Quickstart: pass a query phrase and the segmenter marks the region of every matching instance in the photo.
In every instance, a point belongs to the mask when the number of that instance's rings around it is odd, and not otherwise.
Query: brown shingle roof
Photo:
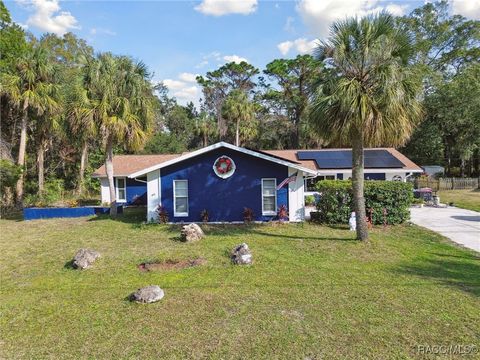
[[[136,172],[144,169],[167,161],[175,158],[181,156],[181,154],[162,154],[160,155],[115,155],[113,159],[114,176],[128,176]],[[92,175],[94,177],[106,177],[105,165],[100,166]]]
[[[162,163],[186,154],[187,153],[181,154],[142,155],[116,155],[113,160],[114,176],[128,176],[136,172]],[[288,161],[296,163],[304,167],[315,171],[319,169],[314,160],[299,160],[296,153],[300,150],[263,150],[260,152]],[[388,151],[405,165],[402,169],[409,170],[423,170],[409,159],[394,148],[375,148],[378,149],[383,149]],[[105,166],[103,165],[92,174],[93,177],[106,177]],[[349,150],[351,149],[322,149],[318,150],[302,150],[300,151],[328,151]],[[321,169],[325,171],[330,169]]]

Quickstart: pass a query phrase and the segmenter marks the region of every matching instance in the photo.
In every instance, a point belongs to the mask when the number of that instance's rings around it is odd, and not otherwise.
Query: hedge
[[[372,208],[372,219],[374,224],[384,224],[384,208],[386,211],[386,219],[388,225],[399,224],[409,220],[410,214],[409,209],[413,200],[413,186],[409,183],[390,181],[365,181],[364,192],[367,216]],[[317,203],[317,209],[318,213],[312,215],[312,219],[323,223],[332,224],[347,224],[353,208],[352,181],[348,180],[326,180],[317,183],[317,190],[320,194],[320,199]]]

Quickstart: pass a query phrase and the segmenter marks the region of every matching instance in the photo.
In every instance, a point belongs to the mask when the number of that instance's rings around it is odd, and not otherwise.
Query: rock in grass
[[[98,252],[91,249],[87,249],[83,248],[79,250],[78,251],[73,258],[73,262],[72,264],[74,268],[83,270],[89,268],[94,263],[97,258],[101,257],[101,256]]]
[[[155,285],[151,285],[151,286],[144,287],[139,289],[135,292],[132,294],[131,298],[135,301],[141,303],[151,303],[156,302],[160,300],[164,297],[164,292],[159,286]]]
[[[201,239],[205,236],[203,231],[200,227],[200,226],[194,223],[190,223],[192,224],[185,225],[182,227],[181,234],[181,240],[185,242],[192,242],[197,241]]]
[[[241,243],[243,244],[238,245],[232,250],[231,257],[233,263],[239,265],[248,265],[252,264],[253,260],[252,255],[247,244],[245,243]]]

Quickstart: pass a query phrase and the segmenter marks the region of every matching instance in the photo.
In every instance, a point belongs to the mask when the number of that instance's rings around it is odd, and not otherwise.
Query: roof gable
[[[168,166],[200,155],[222,147],[234,150],[258,158],[296,169],[311,174],[316,174],[316,171],[303,167],[297,163],[261,152],[256,151],[240,147],[224,142],[220,142],[177,157],[135,172],[129,175],[128,177],[132,178],[144,175],[148,173]]]

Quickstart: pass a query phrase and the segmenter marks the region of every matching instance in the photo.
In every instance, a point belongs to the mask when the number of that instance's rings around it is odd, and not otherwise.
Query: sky
[[[195,82],[196,75],[202,75],[228,62],[245,60],[262,70],[273,59],[285,57],[290,58],[300,54],[310,53],[318,41],[327,38],[329,27],[333,21],[350,16],[361,16],[386,9],[395,15],[404,15],[423,4],[426,0],[299,0],[295,1],[269,0],[206,0],[190,1],[186,0],[114,1],[74,0],[67,1],[51,0],[7,0],[5,3],[15,21],[37,36],[47,32],[55,33],[60,36],[67,32],[72,32],[84,39],[97,51],[109,51],[116,54],[128,55],[147,64],[155,82],[162,81],[169,89],[170,96],[175,96],[181,105],[191,101],[197,104],[202,92]],[[450,0],[451,12],[472,19],[480,19],[480,0]]]

